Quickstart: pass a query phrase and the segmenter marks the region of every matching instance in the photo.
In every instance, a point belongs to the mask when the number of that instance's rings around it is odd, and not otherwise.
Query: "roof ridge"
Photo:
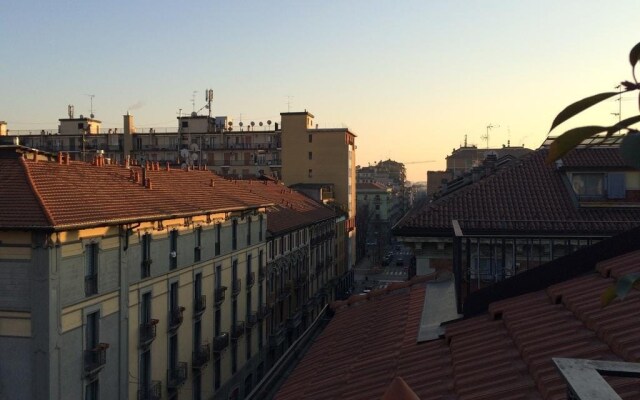
[[[34,194],[46,217],[50,225],[51,226],[55,226],[55,221],[50,211],[46,205],[39,191],[36,186],[35,182],[31,174],[30,168],[29,168],[25,159],[21,157],[20,159],[20,163],[25,171],[25,174],[28,180],[30,188]]]

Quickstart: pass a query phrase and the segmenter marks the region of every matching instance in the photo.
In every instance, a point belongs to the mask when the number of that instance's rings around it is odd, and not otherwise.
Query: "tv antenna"
[[[211,89],[207,89],[205,92],[205,97],[207,104],[208,113],[209,119],[211,116],[211,105],[213,98],[213,90]]]
[[[290,95],[286,96],[287,98],[287,108],[288,112],[290,112],[291,100],[294,96],[288,96]]]
[[[93,98],[96,96],[93,94],[86,94],[84,95],[89,96],[90,100],[90,117],[93,118],[94,118],[93,107]]]
[[[193,91],[192,94],[192,113],[195,113],[195,102],[196,94],[199,92],[197,91]]]
[[[489,144],[490,130],[494,128],[498,128],[501,126],[497,125],[492,125],[490,122],[490,124],[486,126],[486,134],[481,136],[481,139],[485,141],[486,141],[486,148],[489,149]]]

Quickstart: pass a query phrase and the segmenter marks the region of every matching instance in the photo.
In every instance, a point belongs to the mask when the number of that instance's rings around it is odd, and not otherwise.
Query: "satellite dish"
[[[255,122],[253,121],[252,120],[250,124],[252,127],[255,126]]]
[[[229,126],[232,126],[233,124],[232,120],[231,122],[230,120],[228,123]]]
[[[239,122],[239,126],[242,127],[243,126],[243,122]]]
[[[196,153],[192,153],[191,155],[191,159],[194,161],[196,161],[198,158],[198,154]]]
[[[197,143],[192,143],[190,146],[191,151],[197,151],[195,152],[199,151],[199,148]]]
[[[202,160],[207,160],[208,157],[206,152],[202,154]]]
[[[272,122],[270,121],[272,120],[268,120],[267,122],[268,123],[266,124],[270,126]]]
[[[93,113],[91,113],[90,116],[90,118],[94,119],[93,118],[95,117]]]
[[[260,121],[259,124],[260,128],[261,127],[263,126],[263,122]]]
[[[182,149],[180,152],[181,157],[185,159],[188,158],[190,153],[188,149]]]

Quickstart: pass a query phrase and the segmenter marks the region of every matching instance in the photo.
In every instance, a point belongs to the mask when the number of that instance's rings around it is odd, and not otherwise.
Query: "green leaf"
[[[601,294],[600,301],[601,299],[601,304],[603,307],[608,305],[617,297],[616,293],[616,289],[615,285],[611,285]]]
[[[634,46],[630,52],[629,56],[629,60],[632,67],[636,67],[635,66],[640,59],[640,43],[639,43]]]
[[[608,136],[620,130],[628,127],[629,126],[637,123],[640,122],[640,115],[637,115],[623,120],[612,126],[607,129],[607,134]]]
[[[616,284],[616,296],[622,300],[627,296],[631,289],[636,283],[640,278],[640,273],[632,273],[619,278]]]
[[[596,126],[586,126],[569,130],[559,136],[551,143],[546,160],[547,163],[552,163],[580,144],[582,141],[599,133],[607,131],[608,127]]]
[[[574,116],[592,106],[602,101],[612,97],[620,94],[620,92],[605,92],[588,97],[578,101],[568,106],[556,116],[549,131],[549,132],[553,130],[558,125]]]

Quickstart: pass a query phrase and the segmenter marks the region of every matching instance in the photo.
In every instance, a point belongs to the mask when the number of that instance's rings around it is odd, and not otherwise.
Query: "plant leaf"
[[[620,94],[620,92],[605,92],[588,97],[578,101],[568,106],[557,115],[553,122],[549,132],[553,130],[557,126],[563,122],[583,111],[592,106],[600,102],[609,98]]]
[[[623,276],[619,278],[616,284],[616,296],[621,299],[623,299],[627,296],[631,289],[636,283],[640,278],[640,273],[634,273],[628,274]]]
[[[639,43],[634,46],[630,52],[629,56],[629,60],[632,67],[636,67],[635,66],[640,59],[640,43]]]
[[[628,127],[629,126],[637,123],[640,122],[640,115],[637,115],[623,120],[612,126],[607,129],[607,136],[609,136],[617,131]]]
[[[600,297],[602,307],[609,305],[617,296],[616,293],[616,289],[615,285],[610,285],[612,286],[607,287]]]
[[[586,126],[571,129],[559,136],[551,143],[546,160],[548,164],[553,162],[560,158],[578,145],[584,140],[597,134],[608,130],[608,127],[596,126]]]

